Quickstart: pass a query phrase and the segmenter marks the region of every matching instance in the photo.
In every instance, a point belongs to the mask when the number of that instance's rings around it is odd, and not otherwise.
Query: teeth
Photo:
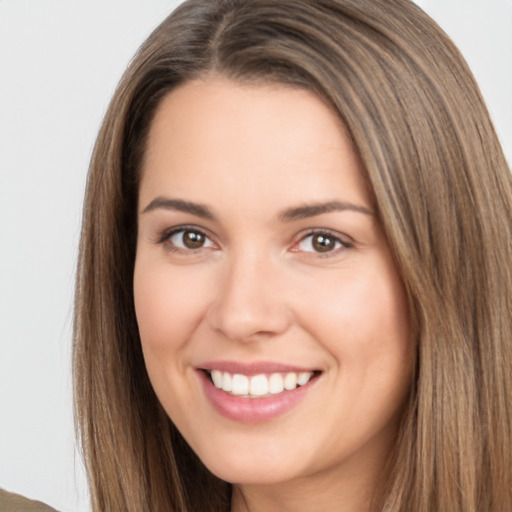
[[[284,389],[284,381],[282,375],[278,373],[277,373],[270,375],[269,384],[269,390],[271,394],[276,394],[281,393]]]
[[[311,378],[312,377],[312,373],[310,372],[303,372],[299,374],[297,381],[298,385],[301,386],[305,385]]]
[[[289,373],[285,376],[284,381],[284,389],[288,390],[292,390],[296,388],[297,386],[297,374],[295,373]]]
[[[266,396],[270,394],[278,394],[284,391],[290,391],[298,387],[307,384],[313,375],[313,372],[304,372],[298,373],[292,372],[284,374],[280,373],[273,373],[268,375],[262,374],[249,377],[242,374],[232,374],[213,369],[210,374],[215,387],[236,396],[240,396],[252,398]]]
[[[214,384],[216,388],[222,388],[223,386],[223,376],[221,371],[217,370],[213,370],[210,375]]]
[[[251,377],[250,382],[250,396],[263,396],[269,394],[269,384],[267,379],[265,375],[259,375]]]
[[[229,392],[232,391],[232,377],[230,373],[224,372],[223,374],[222,389]]]
[[[247,376],[239,374],[234,374],[232,380],[232,395],[245,395],[249,394],[249,379]]]

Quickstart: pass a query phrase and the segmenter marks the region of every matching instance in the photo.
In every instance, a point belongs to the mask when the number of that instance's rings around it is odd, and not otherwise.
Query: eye
[[[161,240],[161,242],[169,246],[171,250],[178,250],[191,251],[211,247],[215,247],[215,245],[207,235],[200,230],[191,228],[184,228],[182,227],[171,231],[164,234]]]
[[[351,247],[350,242],[344,241],[339,237],[329,232],[320,231],[311,233],[303,237],[296,245],[294,250],[311,253],[325,254],[338,252],[339,249]]]

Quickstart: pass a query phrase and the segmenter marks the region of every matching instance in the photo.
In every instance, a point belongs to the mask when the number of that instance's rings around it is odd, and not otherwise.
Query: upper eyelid
[[[169,239],[173,235],[182,231],[196,231],[201,233],[209,239],[213,241],[212,238],[213,238],[209,231],[203,228],[193,225],[182,225],[163,230],[158,238],[158,243],[162,243]]]
[[[218,248],[218,242],[209,234],[208,230],[192,225],[182,225],[163,230],[157,239],[155,244],[162,246],[166,252],[175,253],[178,255],[192,257],[190,256],[202,254],[206,250],[210,250]],[[179,243],[177,245],[172,239],[173,236],[181,232],[185,232],[189,231],[201,233],[209,242],[208,244],[195,248],[181,247]]]
[[[294,243],[295,244],[303,240],[309,236],[320,234],[325,234],[330,236],[338,240],[345,245],[354,245],[354,240],[349,236],[330,229],[324,228],[312,228],[314,229],[307,230],[301,234],[297,235],[296,240]]]
[[[315,229],[308,232],[299,237],[293,244],[290,250],[295,253],[301,253],[303,258],[312,261],[332,259],[336,262],[338,257],[343,256],[347,250],[354,248],[355,244],[353,240],[349,237],[340,233],[325,229]],[[321,235],[322,233],[335,239],[341,246],[325,252],[302,250],[298,248],[299,244],[309,237],[316,235]]]

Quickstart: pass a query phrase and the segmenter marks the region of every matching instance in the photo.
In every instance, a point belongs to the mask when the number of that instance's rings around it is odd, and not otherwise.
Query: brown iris
[[[323,234],[317,234],[313,236],[312,243],[313,247],[315,251],[323,253],[328,252],[334,249],[336,244],[335,238],[331,236]]]
[[[196,231],[185,231],[183,234],[183,245],[189,249],[197,249],[203,247],[206,238],[204,234]]]

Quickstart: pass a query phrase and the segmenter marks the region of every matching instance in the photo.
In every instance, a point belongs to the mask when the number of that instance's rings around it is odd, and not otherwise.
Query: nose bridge
[[[268,255],[256,248],[246,247],[230,254],[225,260],[223,270],[220,274],[219,293],[211,307],[210,316],[210,322],[213,328],[221,332],[228,338],[240,341],[249,341],[262,335],[269,336],[281,333],[287,328],[290,316],[279,285],[279,264]]]

